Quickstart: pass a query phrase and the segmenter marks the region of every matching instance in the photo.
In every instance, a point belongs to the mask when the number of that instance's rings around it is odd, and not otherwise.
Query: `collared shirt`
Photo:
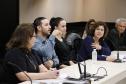
[[[53,67],[57,67],[59,65],[59,61],[58,57],[55,52],[54,45],[55,47],[55,38],[52,34],[48,39],[44,40],[42,37],[38,36],[37,35],[36,41],[32,49],[40,58],[43,62],[45,62],[49,60],[52,60],[53,62]]]

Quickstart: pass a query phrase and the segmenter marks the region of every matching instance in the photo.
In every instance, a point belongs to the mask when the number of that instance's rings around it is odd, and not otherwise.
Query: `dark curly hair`
[[[95,23],[92,27],[93,27],[91,31],[91,36],[93,37],[96,29],[97,27],[102,26],[104,27],[104,33],[103,37],[99,39],[100,42],[104,40],[107,35],[109,30],[105,22],[99,21]]]

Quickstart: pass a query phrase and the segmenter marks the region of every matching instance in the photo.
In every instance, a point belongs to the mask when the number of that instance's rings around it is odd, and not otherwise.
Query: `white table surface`
[[[103,67],[106,68],[108,76],[107,76],[104,78],[97,81],[92,81],[92,83],[90,84],[120,84],[119,82],[122,80],[123,80],[121,84],[125,84],[126,84],[124,79],[126,78],[126,63],[115,63],[111,62],[103,61],[92,62],[92,60],[88,60],[86,61],[87,67],[87,72],[92,73],[90,74],[95,74],[97,70],[99,67]],[[63,82],[65,77],[68,76],[75,78],[79,78],[79,74],[80,76],[77,64],[74,65],[70,66],[69,66],[65,68],[60,70],[60,77],[58,79],[42,80],[33,80],[33,84],[40,84],[40,82],[43,83],[41,82],[46,82],[48,84],[63,84],[60,82]],[[99,72],[98,76],[99,75],[104,75],[105,73],[104,69],[100,69]],[[29,83],[31,82],[28,81],[20,83],[21,84],[31,84]],[[83,66],[81,66],[82,70],[83,72]],[[76,83],[79,84],[79,83],[80,82]]]
[[[119,58],[121,59],[126,58],[126,51],[119,51]],[[112,50],[111,55],[117,57],[117,51],[113,51]]]

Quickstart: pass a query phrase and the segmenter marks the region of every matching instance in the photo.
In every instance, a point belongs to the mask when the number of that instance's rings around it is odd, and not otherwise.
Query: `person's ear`
[[[41,29],[41,27],[39,26],[37,26],[37,30],[40,31]]]

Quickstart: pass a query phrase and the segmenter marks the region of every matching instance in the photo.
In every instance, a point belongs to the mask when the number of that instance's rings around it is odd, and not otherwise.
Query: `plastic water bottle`
[[[92,54],[92,61],[97,61],[97,53],[96,49],[93,49]]]

